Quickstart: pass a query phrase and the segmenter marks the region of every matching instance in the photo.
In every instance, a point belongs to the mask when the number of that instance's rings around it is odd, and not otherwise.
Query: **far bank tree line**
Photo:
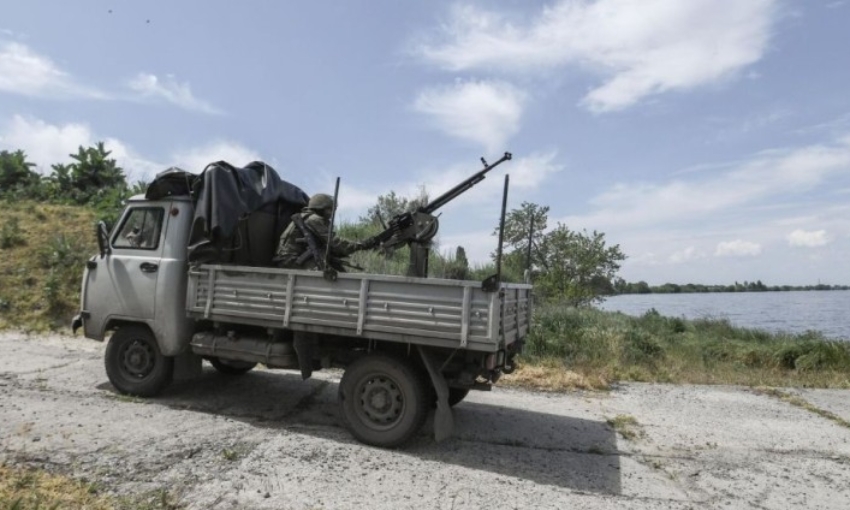
[[[801,286],[780,285],[766,285],[760,280],[753,282],[744,281],[743,283],[737,281],[730,285],[717,285],[695,284],[691,283],[682,285],[673,283],[667,283],[656,286],[650,286],[645,280],[634,283],[619,279],[614,280],[614,290],[616,294],[647,294],[656,293],[661,294],[684,293],[744,292],[759,292],[833,290],[850,290],[850,286],[821,284]]]
[[[555,301],[574,306],[585,306],[601,300],[603,296],[615,293],[614,282],[621,263],[625,258],[618,245],[608,246],[604,234],[597,232],[577,232],[560,223],[548,230],[548,207],[524,202],[520,207],[509,212],[506,218],[502,276],[505,281],[533,283],[537,298],[547,301]],[[110,223],[114,221],[127,197],[146,191],[147,184],[141,181],[130,186],[124,171],[101,142],[89,147],[80,147],[76,153],[70,155],[72,163],[52,164],[50,174],[40,175],[23,151],[0,151],[0,200],[28,200],[76,205],[95,209],[100,217]],[[416,197],[402,197],[393,192],[378,197],[375,205],[360,219],[339,226],[341,236],[363,239],[381,230],[381,223],[402,212],[414,210],[428,201],[427,193],[423,188]],[[435,277],[458,279],[482,279],[495,273],[495,249],[498,230],[494,230],[492,262],[485,264],[471,265],[462,246],[451,253],[442,253],[436,244],[431,253],[430,274]],[[405,274],[408,255],[406,248],[392,253],[364,252],[355,254],[354,262],[368,272],[391,274]]]

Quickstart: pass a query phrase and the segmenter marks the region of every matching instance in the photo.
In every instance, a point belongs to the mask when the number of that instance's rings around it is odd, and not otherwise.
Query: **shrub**
[[[13,248],[16,246],[22,246],[26,244],[26,240],[20,227],[19,220],[16,216],[13,216],[7,220],[0,229],[0,249],[8,249]]]

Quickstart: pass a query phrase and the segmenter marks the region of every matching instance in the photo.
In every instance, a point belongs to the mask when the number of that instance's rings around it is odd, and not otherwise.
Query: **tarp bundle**
[[[299,187],[281,179],[272,167],[257,160],[240,169],[224,161],[209,164],[199,177],[174,167],[159,174],[149,187],[145,198],[156,199],[172,195],[191,195],[195,209],[189,241],[188,257],[191,263],[231,263],[243,265],[270,266],[280,235],[288,224],[292,215],[306,206],[309,198]]]

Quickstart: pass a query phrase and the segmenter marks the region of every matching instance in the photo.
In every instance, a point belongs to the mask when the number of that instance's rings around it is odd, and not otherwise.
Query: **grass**
[[[11,466],[0,463],[0,510],[64,510],[68,509],[93,510],[179,510],[183,508],[168,491],[162,489],[132,496],[116,497],[103,493],[102,487],[98,483],[75,479],[62,475],[50,473],[44,470]]]
[[[26,202],[0,202],[0,329],[12,327],[34,331],[45,331],[68,325],[79,306],[79,292],[85,261],[97,251],[94,227],[96,220],[95,212],[87,208]]]
[[[634,417],[629,415],[618,415],[613,418],[607,419],[606,423],[610,426],[625,439],[633,441],[643,436],[644,433],[640,425]]]
[[[799,334],[775,333],[735,327],[725,320],[711,319],[689,320],[661,316],[653,310],[638,318],[615,312],[544,305],[537,307],[532,328],[517,373],[502,379],[508,384],[529,385],[541,390],[586,389],[607,389],[615,381],[631,381],[758,386],[778,386],[850,388],[850,342],[832,341],[815,332]]]
[[[98,485],[72,479],[59,475],[54,475],[41,470],[19,468],[0,464],[0,510],[43,510],[64,509],[111,510],[117,508],[116,501],[108,496],[101,494]]]
[[[843,427],[850,428],[850,422],[831,412],[817,407],[801,397],[789,393],[775,388],[761,387],[755,389],[756,393],[772,396],[790,404],[796,406],[830,420]]]

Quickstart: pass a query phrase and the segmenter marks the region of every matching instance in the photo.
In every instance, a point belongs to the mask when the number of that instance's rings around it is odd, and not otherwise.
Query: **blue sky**
[[[422,185],[434,197],[479,168],[481,155],[492,161],[508,150],[515,158],[497,169],[483,183],[444,209],[439,240],[443,251],[462,244],[473,260],[484,261],[494,249],[503,174],[511,174],[510,208],[528,201],[550,206],[550,224],[603,232],[629,256],[620,273],[628,281],[718,283],[761,280],[767,284],[850,284],[850,59],[850,1],[714,0],[393,1],[295,2],[29,0],[0,6],[0,149],[23,149],[44,174],[78,147],[103,140],[133,180],[146,179],[172,164],[198,172],[208,163],[222,158],[240,166],[260,158],[309,193],[330,191],[336,175],[342,178],[340,215],[355,220],[378,196],[391,190],[413,196]]]

